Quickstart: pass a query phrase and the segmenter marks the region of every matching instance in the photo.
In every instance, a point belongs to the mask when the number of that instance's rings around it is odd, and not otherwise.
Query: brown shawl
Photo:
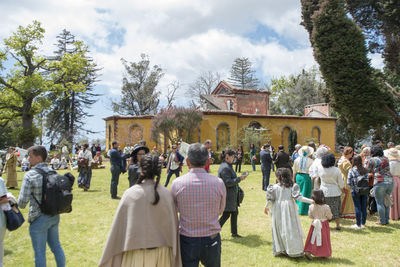
[[[176,210],[172,195],[170,191],[164,187],[159,185],[157,189],[160,199],[157,205],[152,205],[154,198],[154,181],[146,180],[141,184],[137,184],[126,190],[123,195],[114,218],[113,224],[100,261],[99,266],[108,266],[113,267],[121,265],[123,253],[127,251],[145,248],[152,248],[166,246],[172,248],[173,259],[172,260],[172,266],[181,266],[181,261],[179,240],[178,227],[178,219]]]

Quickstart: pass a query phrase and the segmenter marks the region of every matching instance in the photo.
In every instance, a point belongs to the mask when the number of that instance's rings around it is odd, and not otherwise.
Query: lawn
[[[400,266],[399,246],[400,240],[400,221],[390,222],[390,226],[382,227],[376,226],[377,216],[369,216],[367,220],[367,229],[359,231],[350,229],[350,225],[355,222],[350,219],[344,219],[341,231],[331,230],[331,236],[333,255],[328,259],[315,259],[311,262],[304,258],[294,259],[283,257],[272,257],[272,241],[269,216],[264,215],[263,210],[265,202],[265,192],[261,190],[261,176],[260,165],[256,172],[251,172],[251,165],[246,165],[241,169],[250,171],[250,175],[241,185],[245,193],[244,201],[239,211],[238,228],[239,234],[244,237],[240,239],[232,239],[230,233],[230,221],[226,223],[221,233],[222,241],[222,266],[279,266],[302,265],[318,266],[322,265],[341,266],[346,265],[367,266]],[[73,212],[61,215],[60,232],[60,239],[65,252],[68,266],[78,267],[85,266],[97,266],[110,229],[114,214],[118,204],[118,200],[112,200],[109,193],[110,181],[110,171],[108,167],[101,170],[93,170],[93,175],[91,189],[85,193],[74,184],[74,191]],[[21,228],[13,232],[7,232],[5,239],[5,253],[4,266],[34,266],[34,257],[28,230],[28,223],[24,223]],[[127,173],[120,176],[119,196],[128,188]],[[302,216],[301,220],[305,234],[307,235],[311,220],[306,216]],[[53,255],[48,248],[47,253],[48,266],[56,266]],[[23,173],[18,171],[18,184],[22,184]],[[211,169],[213,175],[217,173],[218,166],[214,165]],[[28,207],[22,211],[27,220]],[[20,190],[10,190],[17,197]],[[167,178],[163,169],[162,182]],[[77,171],[72,172],[77,178]],[[276,182],[273,176],[270,181]],[[331,228],[335,227],[333,222]],[[184,169],[185,174],[188,169]]]

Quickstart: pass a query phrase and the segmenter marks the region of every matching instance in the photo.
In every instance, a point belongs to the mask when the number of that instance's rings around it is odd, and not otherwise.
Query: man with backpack
[[[20,208],[25,208],[29,201],[30,204],[28,220],[30,224],[29,228],[35,259],[35,266],[38,267],[46,266],[46,241],[53,252],[58,267],[65,267],[65,256],[59,240],[59,226],[60,216],[57,214],[52,216],[42,213],[41,204],[39,204],[39,199],[43,204],[43,175],[40,173],[50,173],[55,171],[50,169],[45,161],[47,157],[47,152],[44,146],[33,146],[28,149],[29,160],[30,164],[33,168],[24,175],[23,181],[18,200],[18,204]],[[36,171],[35,169],[40,169],[40,171]]]

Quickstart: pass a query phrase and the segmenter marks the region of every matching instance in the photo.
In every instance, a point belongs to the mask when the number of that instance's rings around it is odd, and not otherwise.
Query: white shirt
[[[22,161],[21,165],[23,166],[21,167],[29,167],[30,164],[28,159],[26,158],[25,157]]]
[[[92,153],[88,150],[81,150],[78,155],[78,158],[84,158],[88,160],[88,166],[91,166],[92,162]]]

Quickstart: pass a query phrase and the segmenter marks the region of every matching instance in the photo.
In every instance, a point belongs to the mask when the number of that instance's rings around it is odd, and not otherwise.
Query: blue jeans
[[[33,248],[35,257],[35,267],[46,267],[46,241],[49,246],[55,257],[57,267],[65,267],[65,256],[59,240],[59,233],[58,226],[59,228],[60,215],[50,216],[43,214],[31,223],[29,227],[29,231],[31,238]]]
[[[218,234],[214,237],[188,237],[181,235],[180,236],[181,256],[183,267],[198,267],[200,262],[206,267],[219,267],[221,264],[221,241],[220,234]]]
[[[385,206],[384,200],[386,195],[387,196],[391,196],[390,195],[393,189],[394,185],[393,183],[384,183],[382,182],[375,185],[374,186],[375,198],[377,206],[378,213],[380,218],[380,223],[383,224],[388,224],[389,222],[390,206]]]
[[[270,181],[270,176],[271,168],[266,167],[262,165],[261,167],[263,180],[262,181],[262,188],[265,192],[266,191]]]
[[[353,192],[352,193],[352,197],[355,208],[356,220],[356,224],[359,226],[364,225],[366,224],[367,212],[367,203],[368,195],[358,195],[357,193]]]
[[[112,175],[110,189],[111,197],[117,197],[117,192],[118,188],[119,178],[121,171],[121,167],[117,165],[111,165],[111,166],[110,170]]]
[[[166,180],[165,185],[163,186],[167,187],[169,183],[170,179],[173,174],[175,174],[176,178],[180,176],[180,168],[175,169],[177,170],[169,170]]]
[[[253,171],[256,171],[255,163],[253,159],[253,156],[250,156],[252,168],[253,168]]]

